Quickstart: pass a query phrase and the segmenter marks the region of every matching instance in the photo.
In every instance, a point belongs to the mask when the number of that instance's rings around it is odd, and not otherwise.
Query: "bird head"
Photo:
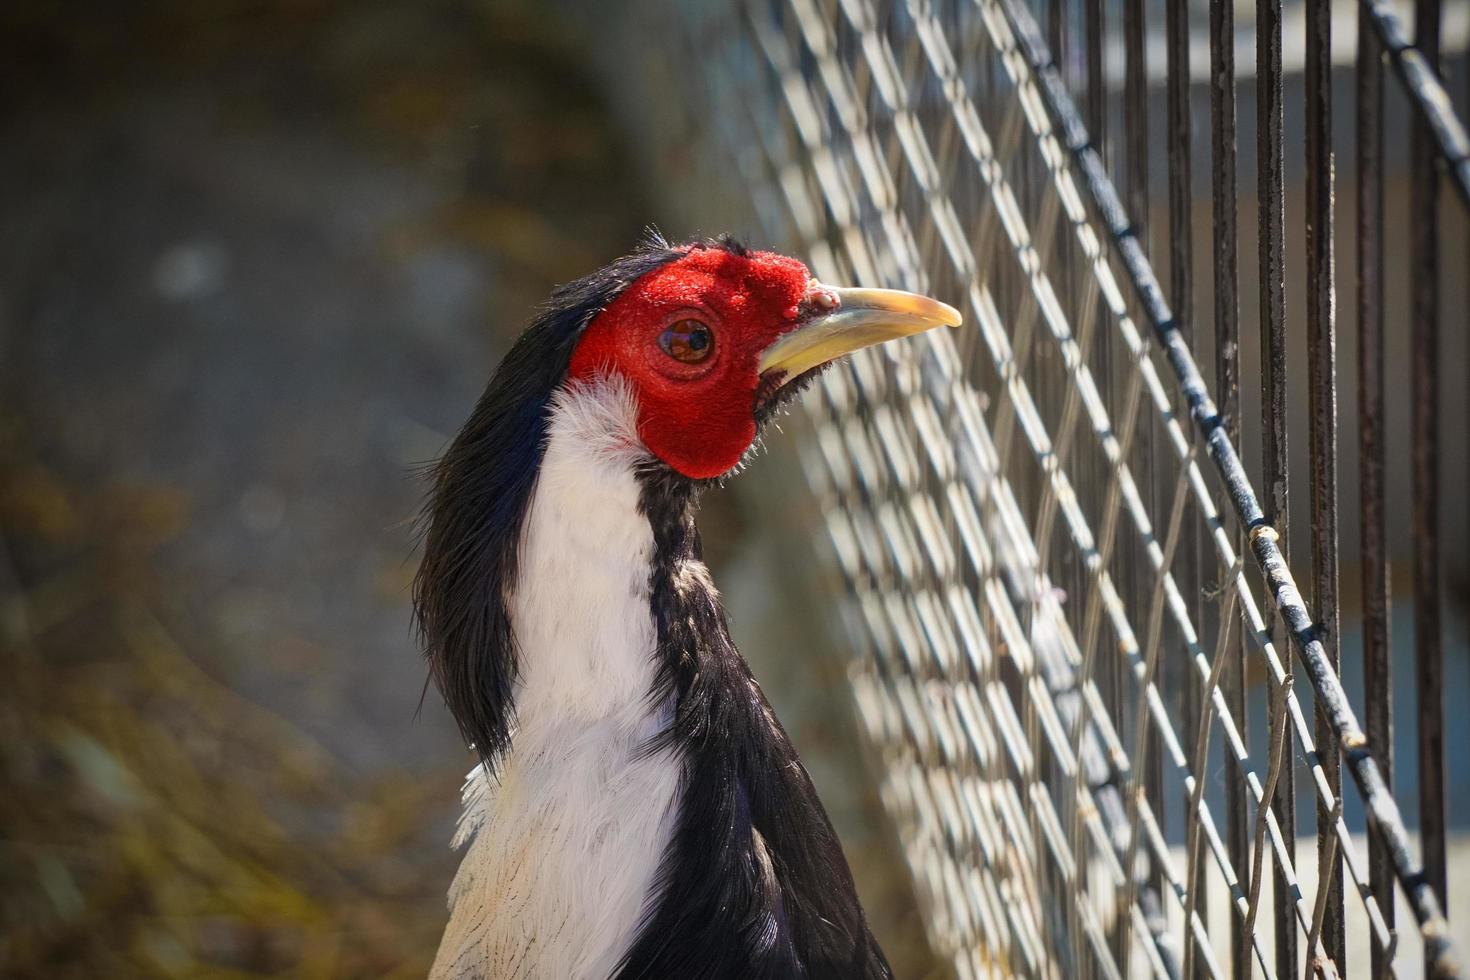
[[[854,350],[961,321],[955,309],[921,296],[893,290],[841,288],[819,283],[797,259],[745,248],[727,238],[672,246],[656,238],[638,251],[559,289],[502,360],[474,411],[433,471],[433,490],[424,515],[424,555],[414,586],[415,610],[433,677],[466,737],[489,762],[508,746],[517,647],[507,599],[515,589],[526,520],[548,445],[548,430],[558,400],[579,385],[618,384],[635,416],[627,436],[634,457],[661,461],[660,484],[687,501],[694,486],[732,471],[755,443],[762,423],[823,367]]]
[[[698,480],[721,476],[735,467],[756,440],[760,422],[821,368],[852,351],[943,325],[958,326],[961,317],[953,308],[922,296],[894,290],[833,287],[816,281],[801,261],[770,252],[748,250],[728,240],[682,246],[670,260],[635,280],[590,320],[572,352],[567,378],[573,383],[617,376],[629,386],[638,410],[637,431],[644,448],[681,475]]]

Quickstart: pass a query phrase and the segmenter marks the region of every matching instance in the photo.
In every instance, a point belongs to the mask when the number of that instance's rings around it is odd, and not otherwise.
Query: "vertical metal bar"
[[[1220,408],[1230,441],[1239,448],[1238,202],[1233,0],[1210,0],[1212,176],[1212,212],[1214,227],[1214,323],[1216,346],[1216,383]],[[1245,880],[1249,872],[1249,829],[1243,771],[1232,754],[1226,752],[1225,805],[1227,816],[1227,848],[1238,879]],[[1221,654],[1228,659],[1220,687],[1235,718],[1246,718],[1244,673],[1249,641],[1243,634],[1235,648]],[[1231,973],[1233,980],[1246,980],[1250,975],[1250,944],[1239,917],[1231,915]],[[1223,617],[1218,628],[1228,634],[1232,624]],[[1249,730],[1243,726],[1240,733],[1244,745]],[[1233,604],[1222,602],[1222,610],[1234,610]],[[1243,553],[1243,541],[1236,541],[1237,553]]]
[[[1065,54],[1063,42],[1065,28],[1064,19],[1064,7],[1068,0],[1051,0],[1048,12],[1048,43],[1055,55],[1058,68],[1065,73]]]
[[[1373,33],[1367,8],[1360,7],[1357,61],[1357,87],[1358,329],[1359,480],[1364,661],[1365,723],[1369,747],[1379,761],[1386,785],[1392,787],[1392,675],[1389,662],[1389,588],[1384,497],[1383,262],[1383,95],[1381,47]],[[1370,887],[1391,930],[1394,925],[1394,889],[1390,859],[1379,837],[1369,834]],[[1371,974],[1375,979],[1389,976],[1387,951],[1375,941],[1371,945]]]
[[[1104,74],[1104,54],[1103,41],[1104,19],[1102,0],[1086,0],[1084,32],[1086,45],[1087,73],[1086,103],[1088,114],[1087,124],[1092,142],[1107,160],[1107,90]],[[1101,365],[1105,377],[1109,377],[1112,363],[1111,348],[1111,330],[1105,328],[1097,331],[1097,363]],[[1061,250],[1061,255],[1070,255],[1072,235],[1066,233],[1067,215],[1060,214],[1058,220],[1063,240],[1069,244]],[[1102,459],[1098,457],[1094,476],[1100,487],[1105,481],[1108,473]],[[1090,272],[1083,262],[1079,271],[1086,291],[1092,281]],[[1094,315],[1103,317],[1100,309]]]
[[[1149,239],[1147,67],[1144,40],[1144,0],[1124,0],[1123,11],[1124,52],[1125,56],[1123,122],[1127,167],[1125,184],[1129,214],[1137,237],[1147,252]],[[1154,420],[1149,412],[1141,421],[1137,442],[1137,470],[1142,491],[1151,514],[1155,500],[1152,460]],[[1132,547],[1122,550],[1124,579],[1132,583],[1132,592],[1137,598],[1149,594],[1151,584],[1144,565]],[[1114,697],[1120,709],[1122,705],[1123,670],[1121,662],[1115,661]],[[1120,925],[1113,937],[1115,950],[1122,956],[1129,936]],[[1147,776],[1157,775],[1160,752],[1153,750],[1154,769]],[[1141,613],[1141,603],[1128,611],[1134,618]],[[1130,364],[1125,370],[1137,372],[1139,367]],[[1160,884],[1156,874],[1152,884],[1156,889]]]
[[[1191,155],[1190,130],[1188,5],[1181,3],[1167,3],[1166,11],[1167,91],[1166,95],[1169,220],[1170,290],[1174,315],[1183,337],[1190,344],[1194,343],[1192,288]],[[1186,588],[1186,598],[1194,608],[1198,595],[1189,595]],[[1186,562],[1195,549],[1190,546],[1186,551]]]
[[[1283,90],[1280,0],[1257,0],[1257,143],[1258,243],[1261,341],[1264,519],[1277,530],[1283,557],[1290,556],[1289,472],[1287,462],[1287,375],[1284,300]],[[1298,941],[1294,912],[1287,895],[1286,877],[1278,866],[1274,872],[1274,919],[1277,976],[1295,976]],[[1286,759],[1276,783],[1274,805],[1288,859],[1295,862],[1295,775],[1288,743]],[[1267,606],[1267,622],[1274,642],[1281,643],[1287,638],[1279,617]],[[1285,658],[1286,676],[1291,677],[1291,658]],[[1271,700],[1272,711],[1279,710],[1278,701]]]
[[[1191,219],[1191,154],[1189,150],[1189,4],[1169,3],[1164,4],[1164,51],[1167,65],[1164,74],[1164,141],[1169,199],[1169,286],[1176,322],[1186,342],[1194,341],[1194,291],[1191,278],[1194,271],[1194,223]],[[1197,624],[1200,601],[1200,552],[1197,525],[1185,522],[1174,574]],[[1200,690],[1185,670],[1182,696],[1185,730],[1194,729],[1200,716]],[[1175,684],[1179,671],[1173,670],[1173,658],[1165,658],[1160,665],[1160,685],[1167,694]],[[1152,773],[1157,787],[1154,807],[1164,824],[1162,773]],[[1186,889],[1194,890],[1198,882],[1185,882]]]
[[[1412,411],[1414,598],[1420,800],[1420,824],[1426,878],[1447,915],[1443,721],[1443,655],[1441,629],[1438,498],[1439,464],[1438,399],[1439,270],[1437,205],[1439,184],[1434,138],[1420,116],[1415,117],[1411,183],[1413,291]],[[1440,5],[1438,0],[1417,0],[1415,8],[1415,45],[1437,74],[1440,60]]]
[[[1306,7],[1306,56],[1304,82],[1306,105],[1306,242],[1310,492],[1312,502],[1311,557],[1316,628],[1330,664],[1340,671],[1337,503],[1337,441],[1334,222],[1335,165],[1332,147],[1331,38],[1330,0],[1309,0]],[[1327,892],[1320,928],[1326,954],[1346,973],[1342,868],[1334,853],[1327,881],[1317,885]],[[1335,797],[1341,795],[1340,751],[1327,708],[1318,701],[1315,707],[1315,739],[1324,774]],[[1317,832],[1319,854],[1334,846],[1333,812],[1318,797]]]
[[[1107,95],[1104,75],[1103,52],[1103,17],[1102,0],[1087,0],[1085,29],[1087,42],[1089,79],[1088,96],[1089,128],[1094,142],[1107,160]],[[1124,673],[1120,658],[1104,658],[1100,672],[1107,710],[1114,719],[1122,717]],[[1097,363],[1101,365],[1103,377],[1121,379],[1114,387],[1121,394],[1127,386],[1122,372],[1129,370],[1126,361],[1121,369],[1116,368],[1111,324],[1105,322],[1098,325],[1097,338]],[[1098,487],[1107,485],[1110,471],[1100,453],[1095,459],[1093,478]],[[1120,930],[1114,934],[1112,956],[1119,960],[1127,913],[1119,916]],[[1114,412],[1122,412],[1121,396],[1110,406]],[[1099,308],[1093,315],[1101,318],[1106,314]],[[1091,274],[1083,269],[1083,276]],[[1125,123],[1125,134],[1130,131]],[[1065,214],[1058,219],[1065,221]]]
[[[1088,115],[1086,122],[1092,142],[1105,157],[1107,153],[1106,120],[1107,91],[1104,74],[1103,29],[1103,0],[1085,0],[1083,7],[1083,39],[1085,48],[1086,72],[1085,103]],[[1070,272],[1075,271],[1077,278],[1074,295],[1091,299],[1091,273],[1084,258],[1066,269]],[[1072,257],[1074,243],[1066,213],[1059,213],[1057,226],[1060,238],[1058,257]],[[1108,353],[1110,330],[1098,330],[1098,354],[1104,357]],[[1079,303],[1073,315],[1079,318],[1078,330],[1084,329],[1080,321],[1083,316],[1100,317],[1100,311],[1083,312],[1088,303]],[[1100,481],[1107,478],[1099,460],[1094,475]]]
[[[1087,105],[1088,109],[1087,125],[1094,143],[1107,159],[1105,150],[1106,94],[1103,71],[1103,48],[1102,41],[1103,19],[1102,0],[1086,0],[1084,25],[1088,63]]]
[[[1149,213],[1147,187],[1148,155],[1147,83],[1144,39],[1144,0],[1124,0],[1123,23],[1125,59],[1123,126],[1127,143],[1127,167],[1125,191],[1128,214],[1133,223],[1136,236],[1148,251]]]
[[[1050,980],[1058,980],[1078,974],[1076,963],[1067,959],[1070,946],[1061,940],[1064,917],[1059,923],[1047,911],[1068,903],[1062,877],[1048,856],[1048,848],[1036,806],[1028,807],[1034,844],[1038,897],[1042,907],[1037,916],[1044,944],[1048,944],[1043,975]],[[1048,221],[1045,216],[1047,208],[1061,211],[1050,184],[1028,166],[1021,188],[1026,213],[1038,215],[1037,255],[1043,267],[1049,265],[1048,256],[1056,263],[1058,277],[1074,297],[1082,281],[1079,270],[1069,261],[1068,237],[1058,214]],[[1055,346],[1042,343],[1033,348],[1031,361],[1038,406],[1048,420],[1060,420],[1067,378],[1058,368]],[[1027,697],[1023,717],[1033,759],[1028,792],[1046,795],[1046,788],[1060,778],[1055,756],[1045,751],[1037,702]],[[1036,566],[1031,573],[1036,586],[1043,581],[1060,582],[1058,561],[1061,554],[1049,534],[1041,534],[1040,507],[1032,509],[1031,534],[1037,548]],[[1038,603],[1031,601],[1022,610],[1022,629],[1027,637],[1038,635]],[[1036,658],[1029,658],[1023,682],[1030,690],[1044,685]],[[1092,85],[1090,51],[1084,50],[1079,84]],[[1039,480],[1032,502],[1046,497],[1049,491],[1049,484]],[[1088,38],[1081,38],[1085,50]]]
[[[1191,177],[1192,158],[1191,149],[1189,38],[1188,4],[1167,3],[1165,20],[1167,61],[1166,82],[1166,128],[1169,219],[1170,290],[1177,323],[1186,342],[1193,345],[1197,334],[1194,328],[1192,284],[1193,240]],[[1200,529],[1192,522],[1186,526],[1175,571],[1187,605],[1198,633],[1200,597]],[[1200,689],[1188,670],[1182,672],[1182,702],[1185,732],[1197,729],[1200,710]],[[1195,866],[1200,878],[1185,884],[1197,897],[1197,908],[1202,918],[1208,914],[1201,867]],[[1167,663],[1161,667],[1162,685],[1167,692],[1172,674]]]

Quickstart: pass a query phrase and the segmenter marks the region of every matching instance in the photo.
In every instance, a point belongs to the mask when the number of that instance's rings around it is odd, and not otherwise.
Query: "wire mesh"
[[[1281,8],[1263,0],[1256,29],[1264,505],[1240,459],[1233,4],[1209,3],[1213,318],[1218,409],[1196,362],[1205,341],[1192,304],[1189,7],[1166,5],[1166,294],[1150,260],[1145,8],[1140,1],[1039,4],[1040,20],[1021,0],[757,0],[680,9],[685,59],[670,65],[695,110],[700,173],[733,176],[755,205],[764,239],[806,257],[818,278],[926,291],[963,308],[965,327],[859,355],[825,375],[809,407],[805,468],[846,582],[852,687],[936,947],[962,976],[1125,977],[1346,975],[1348,934],[1367,934],[1374,976],[1412,975],[1421,962],[1400,952],[1391,893],[1396,882],[1413,917],[1426,976],[1463,976],[1443,912],[1443,827],[1429,867],[1419,864],[1379,759],[1391,751],[1386,695],[1369,694],[1367,735],[1350,707],[1337,660],[1337,430],[1329,5],[1308,3],[1305,52],[1311,535],[1310,613],[1284,554],[1288,510]],[[1423,157],[1465,196],[1470,155],[1431,58],[1410,46],[1380,3],[1362,4],[1359,81],[1381,97],[1383,51],[1417,110]],[[1359,251],[1360,327],[1370,332],[1383,304],[1371,248]],[[1361,95],[1359,181],[1378,181],[1374,101]],[[1363,494],[1365,577],[1381,557],[1381,493]],[[1344,820],[1343,770],[1366,810],[1367,844]],[[1360,214],[1360,233],[1382,253],[1382,204]],[[1120,19],[1121,51],[1104,55],[1104,34]],[[1384,671],[1383,629],[1365,667]],[[1104,74],[1122,60],[1116,101]],[[1059,65],[1052,52],[1080,52],[1077,63]],[[1419,764],[1443,766],[1442,746]]]

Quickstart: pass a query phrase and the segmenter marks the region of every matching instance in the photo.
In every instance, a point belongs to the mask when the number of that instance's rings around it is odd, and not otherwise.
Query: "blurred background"
[[[0,782],[0,977],[423,977],[437,943],[456,857],[448,848],[462,778],[473,762],[425,677],[408,610],[424,469],[455,433],[508,344],[552,287],[626,253],[650,223],[674,238],[759,227],[745,184],[710,181],[713,126],[678,99],[683,61],[648,46],[649,24],[569,0],[137,0],[66,5],[13,0],[0,4]],[[872,923],[900,978],[949,975],[929,948],[909,879],[861,749],[844,664],[822,602],[840,589],[790,440],[773,439],[761,463],[704,504],[706,548],[740,644],[803,755],[842,837]],[[1456,709],[1470,687],[1466,549],[1446,546],[1448,757],[1453,870],[1470,860],[1469,713]],[[1192,77],[1196,280],[1209,282],[1208,78]],[[1408,109],[1390,95],[1388,212],[1407,206]],[[1301,132],[1301,4],[1287,2],[1287,132]],[[1470,3],[1445,4],[1446,71],[1463,94]],[[1338,105],[1348,106],[1355,5],[1334,3]],[[1241,227],[1254,238],[1254,120],[1241,113]],[[1286,179],[1290,261],[1302,255],[1300,139],[1294,135]],[[1467,240],[1445,232],[1446,310],[1464,309]],[[1406,309],[1408,233],[1391,221],[1386,289]],[[1259,399],[1256,312],[1241,308],[1245,401]],[[1303,365],[1305,289],[1291,267],[1287,301],[1292,364]],[[1149,188],[1161,268],[1169,262],[1162,164]],[[1361,638],[1350,625],[1342,640],[1348,689],[1361,703]],[[1447,485],[1469,472],[1464,432],[1445,427]],[[1402,541],[1409,521],[1407,478],[1395,477],[1389,502],[1392,538]],[[1357,555],[1351,534],[1344,551],[1344,609],[1357,621]],[[1445,417],[1470,419],[1470,392],[1446,369]],[[1149,34],[1149,99],[1162,107],[1163,37]],[[1417,818],[1412,753],[1400,755],[1399,793],[1412,828]],[[1446,536],[1468,540],[1463,494],[1445,493]],[[1408,332],[1395,320],[1387,342],[1393,377],[1407,373]],[[1404,672],[1394,691],[1401,732],[1413,732],[1412,676]],[[1449,363],[1470,364],[1470,351],[1451,311],[1444,336]],[[1355,417],[1352,340],[1344,346],[1342,420]],[[1347,114],[1337,131],[1340,194],[1352,185]],[[1297,492],[1292,533],[1302,556],[1313,517]],[[1395,651],[1413,645],[1403,592],[1394,611]],[[1466,875],[1452,875],[1452,923],[1464,923]],[[1339,276],[1348,283],[1351,225],[1340,218]],[[1248,417],[1242,439],[1254,475],[1261,433]],[[1402,432],[1410,394],[1394,389],[1388,411]],[[1388,447],[1392,472],[1406,471],[1406,439]],[[1339,329],[1350,333],[1354,300],[1344,286]],[[1308,457],[1293,446],[1293,480],[1305,486]],[[1343,474],[1356,473],[1355,440],[1344,437]],[[1356,510],[1356,485],[1344,478],[1341,507]],[[1149,152],[1162,159],[1162,122],[1155,119]],[[1256,270],[1244,261],[1241,288],[1254,296]],[[1255,4],[1235,4],[1244,39]],[[1207,38],[1199,36],[1190,57],[1207,65]],[[1409,577],[1394,552],[1396,591]]]
[[[697,232],[663,211],[593,75],[590,29],[526,1],[153,0],[72,6],[17,0],[0,5],[0,544],[0,976],[25,977],[423,977],[443,926],[459,785],[472,762],[426,677],[410,627],[409,600],[422,472],[467,415],[494,364],[551,287],[627,252],[649,222],[676,236]],[[872,917],[903,976],[930,970],[912,899],[861,771],[840,666],[824,656],[788,656],[819,641],[816,626],[791,612],[779,548],[802,517],[790,504],[791,467],[773,460],[710,501],[704,521],[717,580],[729,594],[735,630],[812,768],[856,866]]]

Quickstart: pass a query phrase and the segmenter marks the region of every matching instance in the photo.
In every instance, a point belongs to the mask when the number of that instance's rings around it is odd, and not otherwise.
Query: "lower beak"
[[[962,321],[960,313],[951,306],[917,294],[886,289],[838,288],[816,285],[808,295],[807,304],[818,311],[798,328],[784,335],[764,351],[758,368],[762,379],[772,378],[778,385],[854,351],[943,326],[958,327]]]

